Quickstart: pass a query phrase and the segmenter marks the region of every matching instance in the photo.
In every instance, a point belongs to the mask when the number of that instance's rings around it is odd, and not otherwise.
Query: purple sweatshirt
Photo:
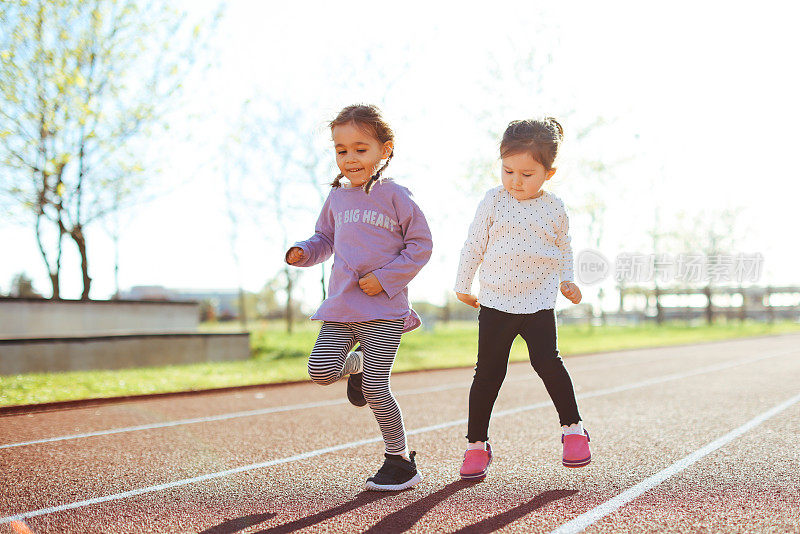
[[[327,198],[316,224],[314,236],[306,240],[294,244],[304,251],[304,259],[294,265],[300,267],[311,266],[323,262],[334,254],[332,273],[329,282],[328,296],[311,318],[317,320],[343,322],[360,322],[379,319],[405,319],[403,333],[420,326],[420,320],[409,304],[407,285],[430,259],[432,248],[431,234],[425,216],[412,198],[409,190],[388,178],[373,185],[368,196],[362,188],[333,188]],[[362,292],[358,284],[359,279],[370,273],[374,274],[385,291],[370,297]]]

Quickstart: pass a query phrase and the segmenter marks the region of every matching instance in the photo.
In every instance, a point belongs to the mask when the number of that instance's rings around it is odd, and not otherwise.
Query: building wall
[[[195,334],[122,335],[74,338],[12,339],[0,340],[0,375],[8,375],[41,372],[56,372],[127,368],[216,361],[244,360],[250,358],[249,334]]]
[[[199,320],[199,304],[195,302],[100,301],[55,301],[40,299],[14,299],[0,298],[0,338],[93,336],[110,334],[196,332]]]

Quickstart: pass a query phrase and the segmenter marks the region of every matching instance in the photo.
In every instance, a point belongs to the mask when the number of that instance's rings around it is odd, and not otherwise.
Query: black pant
[[[557,350],[557,335],[554,309],[548,309],[529,314],[513,314],[482,306],[479,313],[479,342],[477,363],[469,397],[468,441],[488,441],[488,429],[492,409],[506,374],[511,346],[517,335],[521,335],[528,347],[531,364],[544,383],[558,413],[561,425],[569,425],[581,421],[571,379]]]

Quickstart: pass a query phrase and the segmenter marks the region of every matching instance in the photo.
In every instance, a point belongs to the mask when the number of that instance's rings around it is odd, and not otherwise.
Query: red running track
[[[377,426],[368,409],[352,408],[344,399],[345,382],[324,388],[308,383],[231,392],[131,401],[92,407],[0,417],[0,532],[199,532],[219,534],[245,532],[580,532],[800,532],[800,483],[796,474],[800,463],[800,335],[781,336],[567,358],[587,428],[592,433],[593,463],[576,471],[560,466],[560,437],[556,414],[542,385],[528,364],[512,364],[497,403],[490,431],[496,456],[485,482],[463,483],[457,477],[463,452],[470,369],[399,374],[392,377],[424,482],[402,494],[362,492],[363,481],[381,465],[382,447]]]

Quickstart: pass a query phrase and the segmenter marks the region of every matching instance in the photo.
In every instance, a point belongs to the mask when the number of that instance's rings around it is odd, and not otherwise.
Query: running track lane
[[[688,371],[682,374],[677,374],[673,373],[673,377],[663,380],[668,377],[662,377],[652,380],[648,383],[644,383],[637,386],[639,388],[645,388],[650,386],[654,386],[659,384],[663,384],[669,381],[680,381],[688,379],[693,376],[699,377],[699,373],[692,371]],[[539,403],[535,405],[531,405],[509,409],[502,411],[502,415],[508,416],[513,415],[517,415],[537,407],[544,407],[548,406],[548,403]],[[729,364],[718,364],[715,366],[705,366],[716,369],[707,369],[705,373],[720,373],[733,370],[736,365],[742,366],[749,364],[745,363],[739,363],[735,365],[730,365],[730,361]],[[445,423],[440,423],[438,427],[434,425],[426,429],[421,429],[416,433],[427,432],[436,432],[434,431],[445,429],[454,425],[463,424],[463,421],[456,420]],[[606,389],[601,395],[609,395],[613,396],[614,393],[619,393],[632,390],[630,387],[620,386],[614,386]],[[751,358],[749,363],[752,364],[766,359],[769,356],[760,356],[762,357]],[[599,397],[598,392],[590,392],[589,394],[585,394],[583,398]],[[299,455],[295,455],[293,461],[300,461],[303,454]],[[708,382],[708,379],[714,377],[706,377],[705,382]],[[596,436],[597,428],[592,427],[589,428],[594,428]],[[359,447],[362,445],[353,445],[353,447]],[[596,417],[595,418],[598,422],[601,420]],[[290,457],[284,457],[283,460],[285,460]],[[586,419],[586,413],[583,414]],[[406,495],[410,494],[412,492],[408,492]],[[639,381],[643,383],[647,381]],[[368,440],[366,443],[373,440]]]

